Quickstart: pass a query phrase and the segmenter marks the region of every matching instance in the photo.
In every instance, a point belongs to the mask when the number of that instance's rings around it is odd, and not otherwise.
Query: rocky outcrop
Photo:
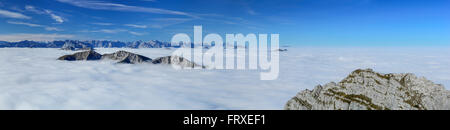
[[[111,54],[104,54],[102,57],[102,59],[118,60],[118,64],[119,63],[136,64],[137,63],[151,62],[153,60],[149,58],[144,56],[128,52],[124,51],[119,51]]]
[[[184,68],[185,67],[194,68],[199,67],[204,68],[206,68],[202,66],[194,63],[182,57],[176,56],[165,56],[167,57],[162,57],[154,59],[152,62],[154,64],[172,64],[177,65]]]
[[[188,67],[189,68],[194,68],[201,67],[199,68],[204,68],[206,67],[197,64],[186,59],[182,57],[176,56],[172,56],[160,57],[153,60],[150,58],[140,55],[125,51],[120,51],[110,54],[106,54],[102,55],[98,53],[93,50],[88,50],[90,51],[80,52],[70,55],[66,55],[59,58],[57,59],[60,60],[74,61],[83,60],[111,60],[118,61],[117,63],[135,64],[142,63],[163,64],[176,65],[181,67],[184,68]]]
[[[92,50],[88,50],[90,51],[79,52],[71,55],[66,55],[58,58],[58,60],[76,61],[79,60],[100,60],[102,57],[102,55]]]
[[[311,90],[306,90],[299,93],[286,103],[285,109],[290,110],[450,110],[450,92],[446,90],[442,85],[436,84],[422,77],[417,77],[413,74],[408,73],[404,74],[383,74],[375,72],[371,69],[359,70],[354,71],[347,77],[338,83],[332,82],[322,86],[320,85]]]

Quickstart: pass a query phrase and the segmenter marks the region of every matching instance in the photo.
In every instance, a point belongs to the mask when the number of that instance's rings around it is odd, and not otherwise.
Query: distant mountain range
[[[30,41],[26,40],[24,41],[16,42],[12,42],[0,41],[0,48],[10,47],[25,48],[60,48],[70,50],[85,48],[154,48],[175,47],[181,47],[179,46],[172,46],[171,43],[167,42],[163,42],[155,40],[149,41],[143,41],[125,42],[117,41],[95,40],[82,41],[78,40],[72,40],[56,41],[46,42]]]
[[[26,41],[14,42],[0,41],[0,48],[60,48],[64,50],[85,50],[95,48],[166,48],[171,47],[175,48],[186,47],[194,47],[193,43],[183,44],[182,45],[176,44],[176,45],[169,42],[164,42],[156,40],[147,41],[143,41],[125,42],[119,41],[97,40],[64,40],[44,42],[35,41],[31,41],[25,40]],[[205,48],[209,48],[212,46],[202,46]],[[234,46],[234,48],[238,48],[241,46]],[[228,47],[224,45],[224,48]],[[199,46],[201,45],[194,45]]]

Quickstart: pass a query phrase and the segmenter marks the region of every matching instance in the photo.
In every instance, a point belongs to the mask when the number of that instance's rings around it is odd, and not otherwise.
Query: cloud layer
[[[436,83],[440,83],[449,88],[450,84],[450,61],[449,48],[331,48],[319,47],[315,48],[288,48],[287,52],[280,53],[280,78],[272,81],[259,81],[259,72],[247,71],[184,71],[174,70],[171,66],[157,65],[137,65],[115,64],[109,61],[77,62],[55,61],[58,56],[74,52],[55,49],[34,49],[0,48],[0,105],[0,109],[282,109],[285,103],[300,90],[311,89],[317,85],[333,81],[337,82],[345,77],[352,71],[359,68],[373,68],[376,72],[389,73],[399,73],[410,72],[420,76],[424,76]],[[120,50],[125,50],[153,58],[170,55],[173,50],[163,49],[100,49],[96,50],[101,53],[110,53]]]

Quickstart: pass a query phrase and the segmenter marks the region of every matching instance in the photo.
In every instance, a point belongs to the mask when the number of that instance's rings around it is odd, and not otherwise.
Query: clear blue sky
[[[218,33],[222,35],[229,33],[280,33],[280,44],[297,45],[328,46],[345,46],[418,45],[422,46],[439,45],[450,45],[450,0],[445,0],[1,0],[0,5],[0,40],[36,39],[41,40],[63,39],[98,40],[121,40],[125,41],[146,40],[159,40],[168,41],[175,33],[193,33],[193,25],[203,25],[204,33]]]

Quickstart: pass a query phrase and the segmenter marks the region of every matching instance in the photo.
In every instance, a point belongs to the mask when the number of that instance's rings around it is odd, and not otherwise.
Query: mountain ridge
[[[119,61],[115,63],[128,64],[138,64],[142,63],[161,64],[167,64],[174,65],[178,66],[182,68],[205,68],[205,66],[199,65],[186,59],[182,57],[176,56],[170,56],[160,57],[153,59],[149,58],[145,56],[125,51],[118,51],[114,53],[107,54],[103,54],[103,55],[98,53],[93,50],[89,50],[87,51],[79,52],[69,55],[65,55],[58,58],[56,59],[58,60],[73,61],[89,61],[106,60],[110,60]]]
[[[396,74],[392,73],[388,74],[383,74],[375,72],[371,69],[359,69],[354,71],[341,81],[339,83],[331,82],[322,86],[323,85],[318,85],[312,90],[305,90],[300,92],[286,103],[285,108],[287,110],[450,110],[450,91],[446,90],[442,85],[434,83],[422,77],[417,77],[411,73],[404,73]]]
[[[8,42],[4,41],[0,42],[0,48],[10,47],[29,48],[61,48],[65,50],[73,50],[83,48],[152,48],[175,47],[180,47],[178,46],[174,46],[170,43],[168,42],[164,42],[156,40],[146,41],[142,41],[124,42],[120,41],[98,40],[59,40],[44,42],[35,41],[23,40],[25,41],[13,42]]]
[[[197,45],[193,43],[186,43],[182,44],[167,42],[156,40],[144,41],[140,40],[127,42],[120,41],[104,40],[59,40],[43,42],[41,41],[31,41],[27,40],[16,42],[9,42],[0,40],[0,48],[60,48],[63,50],[74,50],[72,51],[81,50],[87,50],[95,48],[183,48],[181,47],[193,48],[196,46],[201,46],[207,49],[215,45],[204,44],[202,45]],[[224,44],[224,48],[230,47],[235,48],[241,48],[245,46],[231,45],[231,46]]]

